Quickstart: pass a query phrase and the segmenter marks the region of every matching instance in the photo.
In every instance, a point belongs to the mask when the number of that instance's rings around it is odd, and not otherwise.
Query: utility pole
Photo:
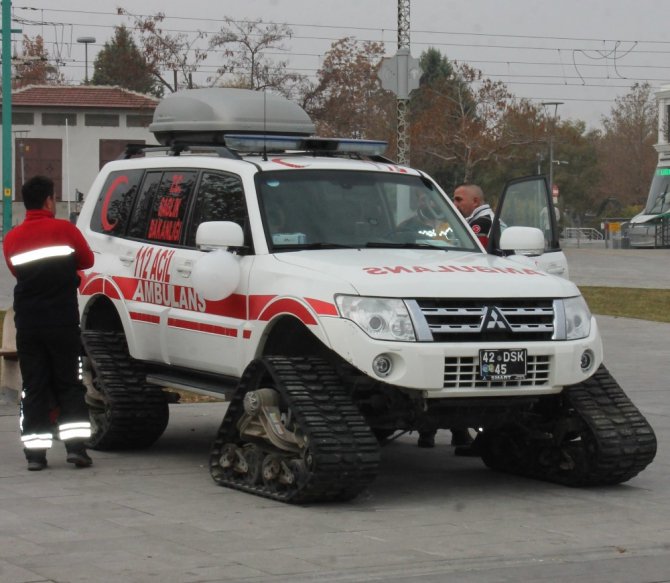
[[[399,93],[397,101],[397,138],[398,160],[401,164],[409,165],[410,161],[409,119],[409,96]],[[398,0],[398,29],[397,33],[398,55],[406,51],[408,58],[410,53],[410,0]]]
[[[2,151],[3,223],[2,229],[3,237],[10,229],[12,225],[12,131],[12,86],[11,82],[12,76],[11,34],[15,32],[21,33],[21,30],[11,30],[11,0],[2,0]]]
[[[549,187],[552,194],[554,190],[553,176],[554,154],[554,132],[557,115],[557,110],[558,106],[563,104],[563,102],[553,101],[555,102],[542,102],[542,106],[548,107],[554,106],[554,112],[549,129]]]
[[[76,39],[79,44],[84,44],[85,48],[85,79],[84,84],[88,85],[89,81],[88,70],[88,48],[89,44],[95,43],[96,41],[95,37],[89,36],[83,36]]]
[[[420,72],[419,61],[410,55],[410,0],[398,0],[398,50],[395,56],[383,59],[378,75],[383,88],[393,92],[397,97],[397,157],[400,164],[408,165],[410,161],[409,128],[408,112],[409,106],[409,93],[419,86]]]

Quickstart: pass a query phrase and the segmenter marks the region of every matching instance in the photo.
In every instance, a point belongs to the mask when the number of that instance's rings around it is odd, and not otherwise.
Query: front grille
[[[414,317],[423,319],[428,326],[418,326],[427,331],[423,340],[438,342],[495,342],[540,341],[551,340],[554,333],[554,308],[552,299],[474,299],[468,300],[418,299],[414,301],[417,308]]]
[[[540,386],[549,384],[550,368],[550,357],[545,355],[528,355],[527,366],[527,376],[526,380],[488,381],[482,380],[479,375],[479,358],[467,357],[445,357],[444,372],[444,388],[474,388],[479,389],[483,388]]]

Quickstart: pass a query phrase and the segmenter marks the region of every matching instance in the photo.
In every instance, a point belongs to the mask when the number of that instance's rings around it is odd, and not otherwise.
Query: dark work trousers
[[[90,431],[88,411],[85,401],[85,389],[80,379],[80,360],[81,348],[80,327],[76,325],[63,327],[50,327],[30,329],[17,329],[17,349],[21,373],[23,378],[23,388],[21,402],[21,429],[22,441],[37,436],[45,438],[32,445],[25,441],[26,447],[48,449],[50,439],[59,437],[57,427],[72,425],[88,427],[89,437]],[[71,443],[82,443],[87,436],[80,435],[70,439]],[[50,416],[57,407],[59,411],[56,424]]]

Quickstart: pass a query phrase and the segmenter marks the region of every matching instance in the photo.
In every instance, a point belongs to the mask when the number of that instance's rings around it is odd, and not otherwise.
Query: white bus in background
[[[654,146],[659,155],[658,165],[654,173],[645,207],[641,213],[632,218],[628,226],[628,235],[631,247],[653,247],[670,245],[670,235],[668,227],[670,220],[670,84],[662,87],[655,94],[658,106],[658,143]]]
[[[663,228],[663,219],[670,222],[670,162],[665,162],[656,168],[644,210],[639,214],[632,218],[628,227],[628,236],[631,247],[640,248],[651,248],[670,244]]]

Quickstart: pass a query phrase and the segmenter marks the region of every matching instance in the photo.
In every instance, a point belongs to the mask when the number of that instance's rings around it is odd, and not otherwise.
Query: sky
[[[410,0],[410,49],[415,59],[430,46],[440,50],[448,59],[471,64],[492,80],[504,82],[512,94],[538,103],[561,102],[548,107],[562,119],[581,119],[590,127],[599,127],[603,116],[609,115],[616,99],[627,95],[634,83],[649,82],[654,90],[670,82],[670,40],[666,32],[667,0],[448,0]],[[97,40],[88,49],[89,76],[96,53],[112,37],[114,27],[131,21],[116,14],[118,5],[135,14],[165,13],[164,28],[174,33],[217,32],[224,17],[288,24],[294,36],[285,43],[285,50],[275,57],[288,59],[292,69],[314,79],[324,54],[336,40],[347,36],[384,43],[388,57],[396,53],[398,0],[145,0],[136,3],[125,0],[12,0],[13,26],[32,38],[41,33],[50,56],[59,58],[61,71],[69,82],[81,82],[85,72],[85,48],[75,40],[90,35]],[[203,83],[220,62],[208,58],[197,82]]]

